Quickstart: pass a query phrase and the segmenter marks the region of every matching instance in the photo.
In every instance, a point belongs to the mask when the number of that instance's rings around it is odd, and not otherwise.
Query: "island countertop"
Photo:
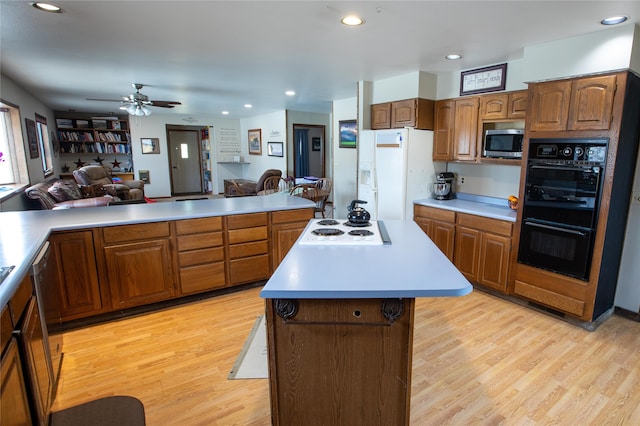
[[[231,215],[315,207],[314,203],[304,198],[278,194],[267,196],[224,198],[175,202],[164,202],[70,209],[4,212],[0,214],[0,266],[15,266],[11,272],[0,285],[0,307],[4,307],[14,293],[23,277],[28,273],[31,265],[41,247],[48,238],[51,231],[57,231],[174,220]]]
[[[261,292],[261,298],[338,299],[369,298],[399,298],[464,296],[472,291],[472,286],[436,246],[413,221],[383,221],[393,244],[376,246],[366,245],[343,246],[329,245],[301,245],[296,243],[276,270]]]

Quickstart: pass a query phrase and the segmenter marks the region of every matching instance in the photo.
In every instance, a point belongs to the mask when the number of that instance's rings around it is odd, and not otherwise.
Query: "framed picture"
[[[141,138],[142,155],[143,154],[160,154],[159,138]]]
[[[340,136],[339,145],[340,148],[356,148],[357,144],[357,120],[346,120],[344,121],[339,121],[339,138]]]
[[[321,138],[319,137],[312,137],[312,151],[320,151],[321,149]]]
[[[507,63],[461,72],[460,91],[460,95],[466,95],[505,90],[506,84],[506,79]]]
[[[248,131],[248,135],[249,155],[262,155],[261,146],[261,129],[252,129]]]
[[[30,154],[30,158],[39,158],[39,149],[37,136],[36,129],[36,125],[35,121],[27,118],[25,118],[25,122],[27,133],[29,149]]]
[[[268,155],[270,156],[279,157],[283,157],[283,142],[268,142],[267,145],[268,151]]]

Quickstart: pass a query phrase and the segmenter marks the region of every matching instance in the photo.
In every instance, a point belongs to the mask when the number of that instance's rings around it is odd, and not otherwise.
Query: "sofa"
[[[42,209],[60,209],[90,207],[107,206],[111,203],[120,201],[119,198],[108,195],[99,187],[95,186],[81,187],[73,180],[63,180],[56,178],[35,184],[25,190],[26,196],[39,201]]]
[[[144,200],[144,181],[140,180],[125,180],[114,182],[110,169],[106,167],[98,165],[90,165],[79,168],[73,171],[73,176],[78,185],[86,186],[93,185],[99,185],[103,187],[107,194],[117,197],[123,200]]]

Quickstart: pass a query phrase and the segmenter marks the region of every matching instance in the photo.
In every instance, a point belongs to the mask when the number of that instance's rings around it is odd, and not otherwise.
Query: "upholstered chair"
[[[129,200],[144,199],[144,182],[141,180],[125,180],[114,183],[111,176],[111,170],[105,167],[98,165],[88,165],[73,171],[73,177],[79,185],[94,185],[99,184],[104,188],[107,194],[118,197],[123,200]]]

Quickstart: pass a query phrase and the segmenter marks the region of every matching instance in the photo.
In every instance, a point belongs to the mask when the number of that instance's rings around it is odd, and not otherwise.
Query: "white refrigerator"
[[[433,140],[433,131],[404,128],[387,130],[363,130],[359,136],[358,149],[358,199],[368,202],[361,206],[371,213],[372,220],[396,220],[413,219],[413,200],[431,198],[436,173],[444,170],[445,164],[432,162]]]

